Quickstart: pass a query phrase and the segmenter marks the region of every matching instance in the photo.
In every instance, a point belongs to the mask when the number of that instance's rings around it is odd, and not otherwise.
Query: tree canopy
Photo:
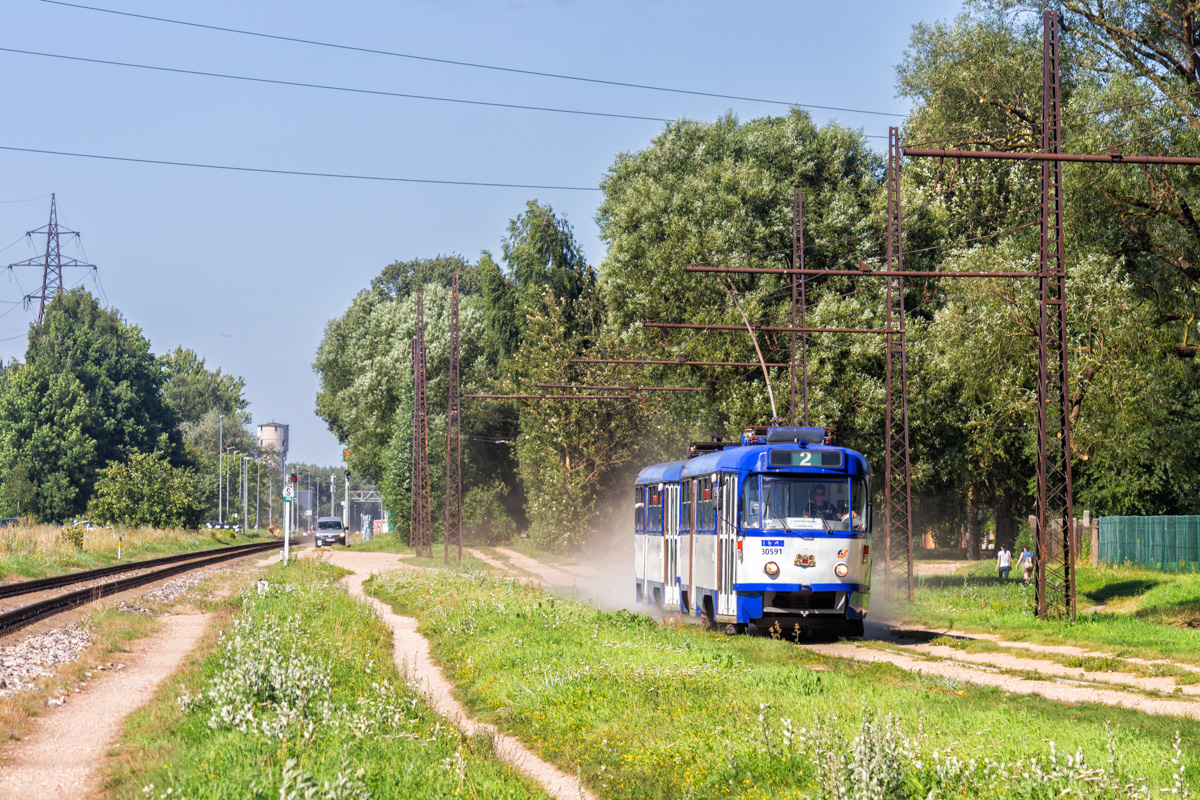
[[[161,394],[162,376],[141,330],[125,322],[116,311],[102,308],[88,292],[78,289],[59,295],[49,305],[41,325],[31,327],[25,363],[13,368],[0,391],[0,472],[22,472],[33,490],[25,498],[32,506],[20,510],[41,519],[58,520],[84,512],[99,469],[108,462],[121,462],[138,453],[159,453],[172,464],[183,464],[183,451],[175,414]]]

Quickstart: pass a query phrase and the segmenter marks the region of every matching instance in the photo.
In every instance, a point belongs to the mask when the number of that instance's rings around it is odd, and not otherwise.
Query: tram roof
[[[644,484],[679,481],[684,465],[688,463],[685,459],[652,465],[644,468],[638,473],[636,484]]]
[[[756,472],[769,472],[778,470],[768,467],[768,453],[773,450],[807,450],[840,452],[844,454],[844,466],[839,468],[803,468],[803,472],[813,474],[840,474],[869,475],[869,467],[864,456],[854,450],[837,446],[811,444],[803,447],[796,443],[777,443],[779,444],[756,445],[728,448],[702,455],[687,462],[680,477],[702,476],[723,470],[736,470]],[[787,469],[794,474],[800,471],[795,469]]]
[[[680,460],[647,466],[638,473],[636,484],[640,485],[679,481],[685,477],[705,476],[717,472],[734,470],[756,472],[779,472],[838,475],[870,475],[869,465],[862,454],[852,449],[827,445],[809,445],[804,448],[794,442],[777,444],[730,447],[702,455],[690,460]],[[791,450],[837,451],[844,453],[844,468],[806,468],[799,470],[792,468],[784,470],[768,467],[768,451],[780,449]]]

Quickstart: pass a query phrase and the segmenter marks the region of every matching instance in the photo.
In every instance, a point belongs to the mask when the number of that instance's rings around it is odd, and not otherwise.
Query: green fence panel
[[[1112,564],[1130,564],[1169,572],[1200,571],[1200,516],[1113,516],[1099,518],[1098,560]]]

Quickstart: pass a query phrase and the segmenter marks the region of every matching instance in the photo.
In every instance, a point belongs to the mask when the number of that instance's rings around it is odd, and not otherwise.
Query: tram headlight
[[[764,571],[769,577],[773,578],[777,577],[780,571],[779,565],[773,561],[765,563]]]
[[[835,566],[834,571],[835,575],[840,578],[843,578],[847,576],[849,571],[848,565],[844,563],[840,563]]]

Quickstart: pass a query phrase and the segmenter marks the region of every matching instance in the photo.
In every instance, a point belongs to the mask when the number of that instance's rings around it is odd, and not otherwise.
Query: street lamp
[[[261,467],[262,461],[261,457],[256,456],[254,460],[257,465],[256,478],[256,504],[255,525],[257,534],[259,528],[259,513],[261,497]]]
[[[242,456],[241,471],[240,475],[242,486],[241,485],[242,503],[242,531],[245,536],[248,532],[248,482],[249,462],[251,458],[248,454]]]
[[[241,451],[230,446],[227,450],[227,455],[231,461],[230,462],[232,465],[232,458],[240,453]],[[230,488],[227,484],[225,487],[225,502],[227,507],[226,510],[228,513],[228,505],[230,501],[232,493]],[[230,516],[227,512],[226,516]]]
[[[223,477],[224,454],[223,437],[223,425],[224,415],[219,415],[219,463],[218,486],[218,522],[219,526],[223,524],[222,501]]]

